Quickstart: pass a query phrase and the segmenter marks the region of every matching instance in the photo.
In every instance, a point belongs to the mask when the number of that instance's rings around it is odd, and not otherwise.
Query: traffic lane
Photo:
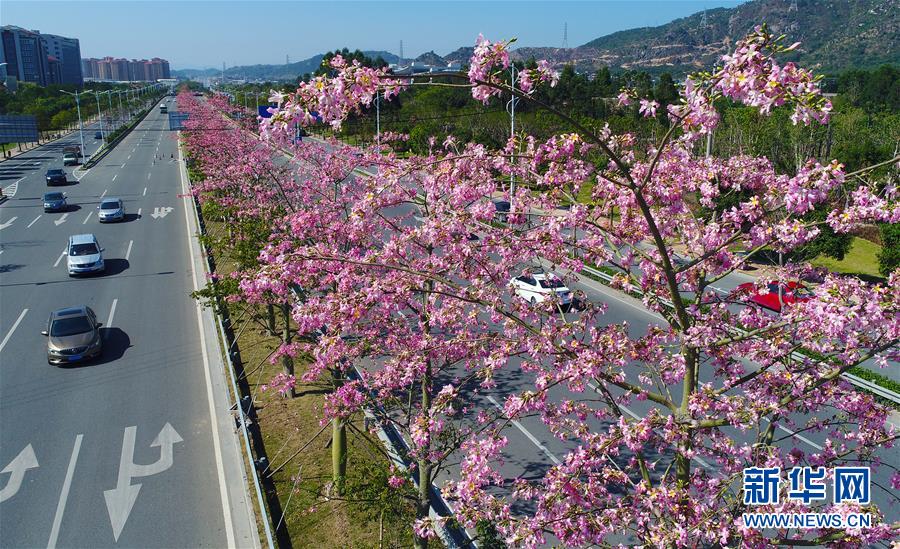
[[[132,293],[138,295],[153,295],[151,294],[142,294],[145,290],[144,284],[139,288],[135,288]],[[170,242],[173,237],[177,237],[179,235],[170,235],[161,239],[167,243]],[[158,341],[172,341],[172,337],[160,337]],[[4,399],[4,402],[8,402],[15,403],[15,401]],[[163,248],[166,246],[156,246],[153,248],[158,249]],[[190,304],[190,300],[188,299],[183,300]],[[180,300],[186,296],[179,296],[179,302]],[[189,545],[194,543],[190,540],[188,540]],[[201,461],[205,462],[206,458],[204,457]],[[178,356],[181,356],[185,353],[179,353]],[[42,307],[38,306],[38,308],[48,308],[46,307]],[[166,323],[159,323],[162,325],[166,325]],[[181,235],[182,240],[185,235]],[[171,390],[169,393],[174,394]],[[178,385],[179,388],[182,385]],[[167,311],[168,307],[166,307]],[[175,394],[176,398],[177,394]]]
[[[63,167],[63,147],[74,145],[80,145],[80,140],[77,132],[52,142],[46,143],[36,148],[13,157],[0,163],[0,181],[5,186],[7,180],[13,178],[13,172],[24,172],[20,175],[29,176],[38,171],[52,167]],[[85,154],[90,155],[99,148],[100,142],[85,140]]]

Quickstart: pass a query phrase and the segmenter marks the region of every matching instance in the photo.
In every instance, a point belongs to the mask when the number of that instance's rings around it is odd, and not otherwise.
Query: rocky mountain
[[[618,32],[598,38],[576,48],[520,47],[510,52],[513,60],[548,59],[557,67],[570,64],[580,71],[593,72],[603,66],[619,69],[633,69],[657,72],[667,71],[677,75],[713,67],[723,55],[731,50],[735,42],[758,24],[766,23],[773,32],[786,35],[787,43],[801,42],[800,49],[781,59],[796,61],[819,72],[838,72],[852,68],[870,68],[885,64],[900,64],[900,0],[752,0],[731,8],[711,9],[655,27],[637,28]],[[465,64],[473,53],[471,47],[459,49],[443,58]]]
[[[606,65],[624,68],[655,68],[668,67],[677,72],[711,67],[737,40],[757,24],[766,23],[773,32],[787,35],[788,42],[801,41],[801,47],[788,58],[820,71],[839,71],[851,68],[870,67],[886,63],[900,63],[900,0],[753,0],[732,8],[711,9],[660,26],[626,30],[592,40],[569,54],[578,65]]]

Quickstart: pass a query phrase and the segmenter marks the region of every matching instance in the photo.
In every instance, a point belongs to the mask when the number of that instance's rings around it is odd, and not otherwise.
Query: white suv
[[[67,270],[70,277],[79,274],[96,273],[105,271],[105,264],[102,255],[103,249],[93,234],[70,235],[67,248]]]
[[[571,290],[565,286],[560,277],[551,272],[547,274],[541,270],[532,270],[512,279],[510,285],[517,296],[533,304],[544,302],[554,293],[558,296],[561,304],[568,307],[572,304],[573,295]]]

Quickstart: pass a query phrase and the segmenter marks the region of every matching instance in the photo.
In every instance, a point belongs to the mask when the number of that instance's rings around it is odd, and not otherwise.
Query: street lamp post
[[[93,91],[95,95],[98,110],[99,124],[101,134],[101,138],[105,141],[103,126],[102,115],[99,99],[99,92]]]
[[[122,94],[121,90],[117,90],[117,95],[119,106],[119,108],[120,126],[122,121],[124,121],[124,116],[122,104],[122,100],[121,96]]]
[[[76,101],[76,106],[79,124],[79,132],[81,147],[82,157],[85,153],[83,133],[83,125],[81,116],[80,111],[80,95],[90,93],[90,91],[74,92],[68,92],[64,90],[58,90],[63,93],[74,96]]]
[[[113,107],[111,99],[111,90],[108,90],[102,93],[107,93],[109,106],[110,119],[111,121],[109,125],[111,129],[113,125],[114,125],[112,121],[112,116],[111,114],[113,110]]]
[[[511,139],[515,139],[515,107],[517,102],[517,98],[512,90],[511,93],[511,98],[507,105],[507,109],[511,118]],[[510,210],[512,210],[513,197],[515,189],[515,178],[514,171],[512,171],[510,181]],[[510,64],[511,85],[511,89],[515,91],[517,71],[515,65]]]

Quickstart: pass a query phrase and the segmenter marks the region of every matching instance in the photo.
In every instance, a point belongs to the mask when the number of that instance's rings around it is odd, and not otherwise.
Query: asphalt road
[[[217,361],[215,332],[200,328],[197,305],[188,294],[194,290],[196,253],[189,246],[189,229],[175,132],[168,131],[167,117],[155,110],[93,169],[73,175],[68,167],[70,185],[53,189],[66,191],[71,210],[64,213],[43,213],[40,198],[47,189],[44,179],[46,168],[61,167],[61,146],[78,140],[78,133],[0,164],[0,172],[21,171],[14,196],[0,207],[0,466],[0,524],[0,544],[4,547],[208,547],[249,546],[255,544],[255,524],[246,503],[246,484],[226,400],[221,361]],[[52,310],[82,304],[92,307],[103,326],[104,350],[101,359],[78,366],[54,367],[46,362],[46,339],[41,333]],[[104,249],[105,274],[73,280],[66,275],[64,250],[69,234],[94,233]],[[101,197],[122,197],[127,215],[125,222],[100,225],[95,214]],[[85,139],[88,154],[100,143]]]

